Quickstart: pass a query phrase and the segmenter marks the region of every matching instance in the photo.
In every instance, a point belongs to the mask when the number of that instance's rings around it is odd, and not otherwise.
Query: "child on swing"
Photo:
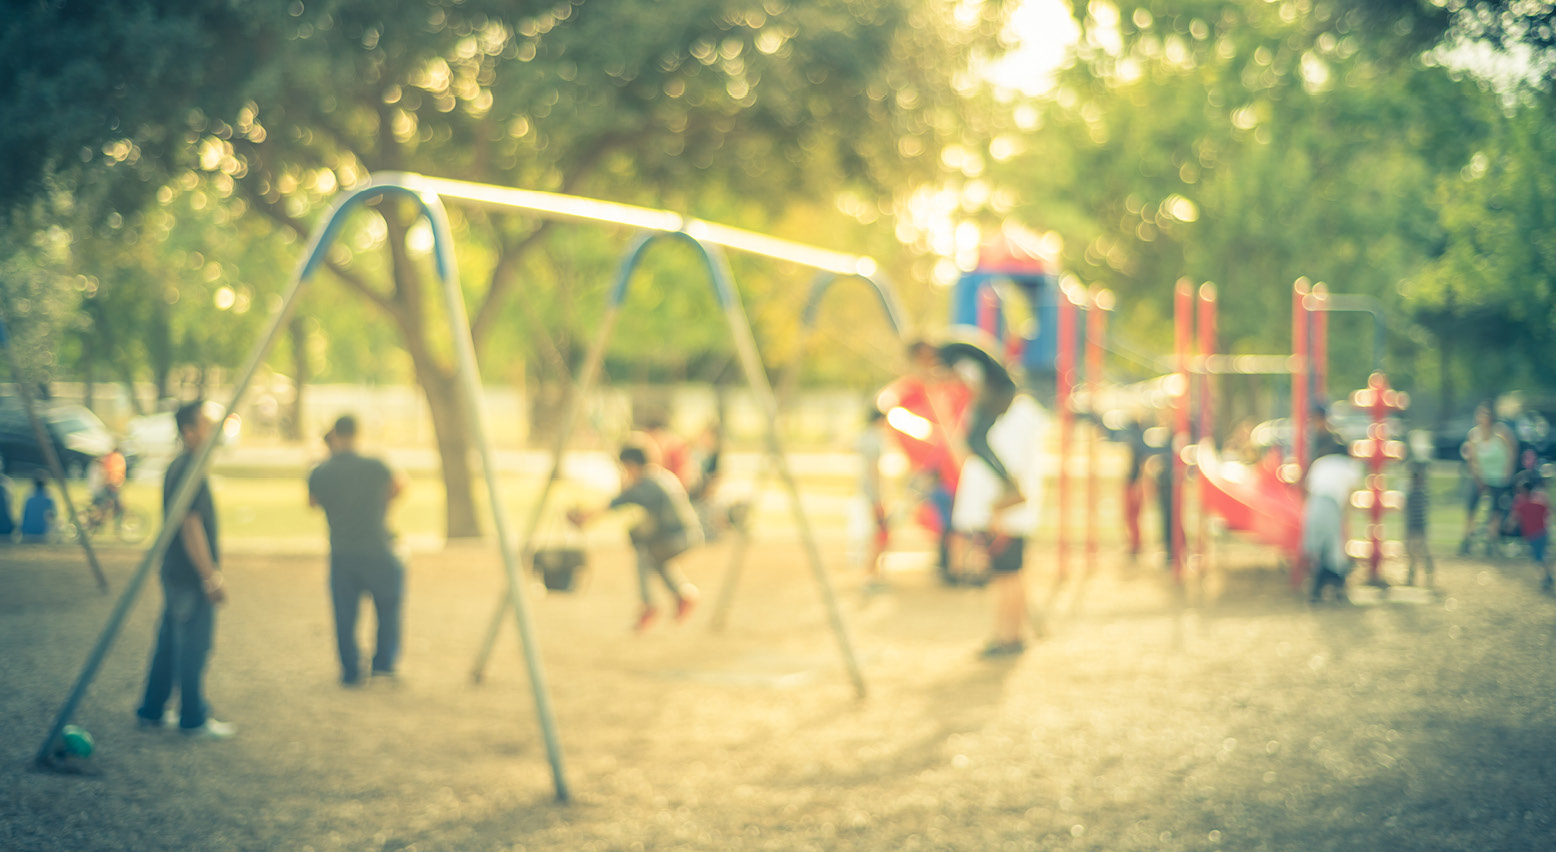
[[[699,597],[698,590],[670,565],[673,559],[702,542],[701,529],[684,489],[674,475],[660,467],[650,455],[649,442],[635,439],[629,441],[618,454],[622,477],[622,490],[605,508],[593,510],[575,508],[568,511],[568,520],[576,526],[583,526],[608,511],[631,505],[642,508],[644,519],[629,532],[636,553],[639,587],[642,605],[634,630],[642,633],[656,620],[658,613],[649,590],[650,575],[658,575],[676,601],[675,619],[680,622],[688,616]]]

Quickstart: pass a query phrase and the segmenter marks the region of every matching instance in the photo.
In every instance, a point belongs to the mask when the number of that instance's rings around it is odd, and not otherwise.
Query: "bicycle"
[[[112,522],[113,532],[120,541],[127,544],[137,544],[146,537],[149,525],[146,515],[139,510],[127,506],[116,496],[98,496],[82,515],[81,521],[87,535],[95,538]]]

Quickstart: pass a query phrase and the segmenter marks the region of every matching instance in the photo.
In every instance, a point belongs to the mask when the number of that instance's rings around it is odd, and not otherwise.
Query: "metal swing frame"
[[[846,274],[824,270],[814,277],[801,316],[800,335],[794,356],[780,377],[776,393],[776,405],[779,410],[790,400],[814,335],[821,304],[834,285],[845,279],[856,278],[871,288],[891,330],[901,340],[907,333],[907,324],[894,290],[883,276],[861,272]],[[733,543],[710,621],[711,628],[716,632],[724,629],[742,573],[751,537],[744,524],[736,527]],[[765,490],[771,470],[768,465],[763,465],[751,498],[753,504]]]
[[[592,199],[394,172],[382,174],[338,199],[317,227],[268,326],[239,373],[226,411],[237,410],[262,362],[275,345],[303,290],[317,271],[351,211],[386,196],[407,198],[418,203],[432,230],[434,267],[441,283],[456,355],[456,378],[465,418],[481,456],[506,582],[505,593],[496,610],[476,671],[483,669],[502,620],[511,609],[518,629],[558,801],[570,800],[562,752],[521,575],[518,554],[507,521],[488,435],[475,350],[458,275],[445,199],[507,211],[526,211],[556,218],[635,226],[646,231],[628,255],[584,381],[585,392],[598,373],[626,284],[647,246],[666,235],[688,240],[701,251],[745,369],[769,422],[768,444],[793,498],[793,507],[842,652],[859,695],[866,690],[837,602],[800,503],[797,488],[783,456],[776,428],[776,402],[719,246],[805,265],[838,275],[871,275],[877,266],[870,258],[834,252],[661,211]],[[164,524],[127,584],[34,757],[38,767],[49,768],[63,731],[79,707],[154,565],[159,563],[179,530],[223,437],[219,429],[195,454],[190,471],[166,508]],[[560,431],[546,491],[556,479],[568,429]],[[528,551],[545,497],[543,493],[526,531],[523,550]],[[585,393],[577,393],[568,411],[568,422],[574,418]]]
[[[632,277],[650,248],[660,242],[672,240],[687,243],[699,252],[719,306],[729,326],[736,353],[765,420],[768,458],[776,467],[790,497],[793,515],[846,667],[858,696],[866,695],[866,685],[829,575],[826,571],[816,539],[801,504],[798,486],[786,460],[777,425],[779,401],[769,382],[726,258],[718,247],[729,244],[712,235],[694,236],[699,229],[685,223],[675,230],[654,229],[638,237],[621,262],[598,334],[592,345],[552,447],[549,472],[525,527],[523,553],[531,552],[534,538],[554,485],[560,477],[560,466],[577,414],[598,379]],[[481,682],[502,622],[502,609],[495,612],[472,670],[472,680]],[[806,261],[780,255],[769,255],[812,265]],[[825,274],[837,276],[835,269]]]
[[[100,592],[108,593],[109,585],[82,517],[69,490],[67,473],[54,447],[53,439],[38,412],[31,388],[10,338],[5,316],[8,312],[8,305],[0,305],[5,310],[0,312],[0,348],[5,350],[8,367],[26,414],[47,466],[59,489],[71,523]]]

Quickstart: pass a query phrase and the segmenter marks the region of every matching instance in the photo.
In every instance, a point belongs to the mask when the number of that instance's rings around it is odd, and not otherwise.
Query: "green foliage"
[[[1230,351],[1275,352],[1289,350],[1290,284],[1300,276],[1327,282],[1333,291],[1374,296],[1393,312],[1399,309],[1398,287],[1427,263],[1442,238],[1431,204],[1439,175],[1460,169],[1485,130],[1487,93],[1416,57],[1417,41],[1393,31],[1368,31],[1359,13],[1321,4],[1200,1],[1186,4],[1134,3],[1091,7],[1076,65],[1062,74],[1054,94],[1031,113],[1021,140],[1027,150],[999,170],[1026,193],[1017,217],[1064,235],[1066,264],[1084,280],[1110,286],[1120,294],[1119,331],[1158,353],[1170,351],[1171,292],[1179,276],[1220,285],[1222,347]],[[1360,386],[1370,365],[1371,332],[1359,321],[1336,316],[1331,351],[1334,392]]]
[[[1436,335],[1452,339],[1472,353],[1462,377],[1481,391],[1502,391],[1528,383],[1550,386],[1548,366],[1556,356],[1556,197],[1556,101],[1548,96],[1531,96],[1494,120],[1493,132],[1459,171],[1442,176],[1435,187],[1434,206],[1439,210],[1443,232],[1440,256],[1404,290],[1409,306]]]
[[[575,191],[673,209],[828,244],[880,216],[846,216],[831,202],[846,188],[864,211],[890,211],[890,195],[936,174],[939,149],[966,131],[964,74],[972,56],[992,50],[1004,14],[1000,3],[956,8],[913,0],[834,0],[801,4],[682,0],[672,4],[440,2],[417,0],[240,5],[198,1],[175,6],[129,2],[95,10],[72,2],[23,3],[0,27],[0,77],[14,94],[0,103],[0,202],[9,208],[45,196],[69,205],[66,269],[90,282],[88,313],[106,335],[94,356],[166,376],[175,363],[230,365],[249,328],[188,321],[179,307],[210,306],[222,284],[260,305],[296,252],[255,224],[258,211],[295,242],[335,193],[377,171],[407,169],[503,184]],[[609,282],[626,235],[457,210],[463,279],[489,363],[518,357],[544,375],[542,348],[576,353],[598,315],[593,296]],[[369,321],[317,287],[303,308],[324,376],[406,379],[411,363],[383,355],[389,332],[419,338],[410,349],[449,363],[437,299],[420,272],[383,250],[404,237],[405,223],[394,214],[386,226],[362,216],[332,257],[365,303],[383,309],[384,322]],[[658,252],[632,293],[641,322],[625,324],[615,357],[673,375],[727,355],[725,332],[710,309],[700,271],[684,254]],[[732,259],[760,336],[782,346],[809,272]],[[169,207],[169,192],[207,196],[204,209]],[[159,201],[143,218],[136,213],[161,187]],[[554,329],[562,345],[534,338]],[[521,275],[525,305],[512,303]]]
[[[58,342],[61,330],[81,324],[81,318],[74,311],[76,298],[87,282],[58,273],[58,261],[69,252],[69,231],[48,222],[35,205],[25,219],[25,227],[13,221],[7,234],[0,238],[0,320],[5,326],[8,347],[13,350],[21,375],[13,375],[9,359],[0,359],[0,366],[9,381],[23,380],[45,385],[61,370]]]
[[[92,200],[97,216],[132,213],[183,160],[182,140],[178,130],[190,108],[223,115],[237,109],[259,44],[249,36],[240,5],[223,0],[188,0],[175,4],[132,0],[110,3],[90,3],[71,0],[7,1],[0,19],[0,150],[0,217],[25,212],[28,205],[61,188],[50,183],[51,175]]]
[[[999,14],[958,24],[940,4],[884,0],[764,5],[686,0],[673,4],[446,4],[406,1],[295,6],[292,19],[256,12],[254,25],[271,33],[275,52],[255,88],[255,101],[232,122],[202,122],[195,134],[204,165],[235,177],[244,193],[296,228],[338,187],[385,169],[408,169],[493,183],[577,192],[672,209],[761,229],[783,221],[790,236],[822,242],[844,217],[827,202],[847,186],[875,201],[936,173],[938,149],[961,133],[966,123],[956,79],[975,51],[992,46]],[[601,257],[620,250],[622,233],[593,251],[576,273],[559,267],[579,245],[569,237],[540,265],[525,254],[552,235],[532,222],[471,212],[461,233],[469,257],[461,268],[482,341],[518,324],[507,302],[522,264],[525,295],[537,317],[573,300],[556,283],[594,276]],[[688,351],[664,349],[662,329],[649,324],[637,348],[661,358],[696,358],[713,340],[688,340]],[[380,306],[436,315],[429,294],[380,288]],[[683,329],[701,322],[670,298],[666,323]],[[783,214],[798,202],[819,215],[797,223]],[[757,293],[773,284],[758,275],[749,282]],[[696,268],[681,268],[674,277],[696,277]]]

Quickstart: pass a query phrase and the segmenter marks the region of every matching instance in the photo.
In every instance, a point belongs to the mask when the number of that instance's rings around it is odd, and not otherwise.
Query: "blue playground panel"
[[[1032,337],[1023,338],[1020,366],[1030,375],[1054,373],[1058,348],[1058,277],[1052,273],[1027,270],[1005,271],[997,269],[977,269],[962,276],[952,290],[951,324],[980,327],[980,304],[984,299],[984,293],[995,293],[994,286],[1007,281],[1026,298],[1036,326]],[[996,296],[992,304],[993,328],[984,328],[1004,345],[1010,333],[1004,320],[1005,307]],[[1086,324],[1077,318],[1075,333],[1077,354],[1083,350]]]

